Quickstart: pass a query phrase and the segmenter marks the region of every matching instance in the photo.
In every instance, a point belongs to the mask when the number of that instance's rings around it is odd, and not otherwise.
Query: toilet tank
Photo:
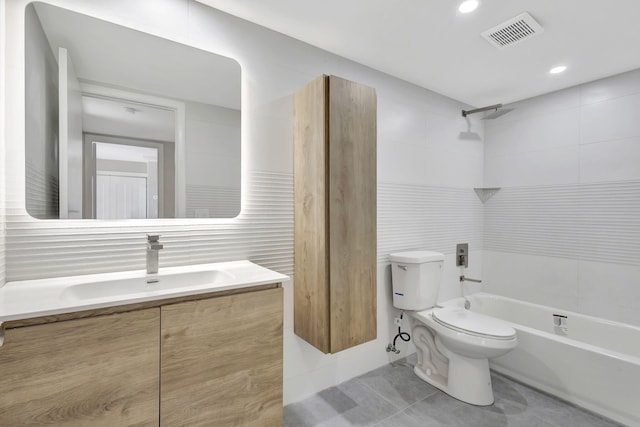
[[[390,254],[392,274],[393,306],[399,309],[408,310],[423,310],[435,306],[440,286],[444,257],[442,253],[430,251],[410,251]]]

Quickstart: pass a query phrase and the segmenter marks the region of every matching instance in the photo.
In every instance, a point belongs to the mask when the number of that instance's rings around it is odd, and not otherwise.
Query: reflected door
[[[124,219],[147,218],[147,179],[144,177],[111,175],[102,173],[98,173],[96,177],[96,215],[97,219]]]
[[[149,141],[143,141],[85,134],[86,153],[92,153],[86,164],[87,168],[86,175],[90,180],[88,187],[92,190],[89,199],[91,203],[89,207],[92,218],[109,220],[118,219],[130,219],[157,218],[161,217],[160,198],[163,177],[161,164],[162,160],[162,144]]]

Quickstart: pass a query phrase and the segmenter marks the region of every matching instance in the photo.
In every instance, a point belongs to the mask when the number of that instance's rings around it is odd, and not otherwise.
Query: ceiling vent
[[[516,44],[540,34],[544,31],[540,24],[528,13],[525,12],[507,21],[481,33],[481,35],[496,47],[501,49]]]

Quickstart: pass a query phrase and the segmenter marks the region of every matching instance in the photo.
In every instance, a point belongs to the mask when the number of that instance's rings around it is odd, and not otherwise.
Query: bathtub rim
[[[618,360],[637,365],[640,369],[640,355],[637,356],[609,349],[565,336],[553,334],[548,332],[508,320],[499,319],[509,324],[517,330],[520,329],[528,333],[539,334],[556,342],[568,344],[589,351],[600,353]],[[473,300],[477,298],[483,298],[513,302],[537,309],[542,309],[554,311],[573,317],[581,317],[589,320],[594,319],[594,321],[614,327],[620,327],[633,330],[640,335],[640,327],[625,323],[575,312],[568,310],[560,309],[513,298],[500,295],[483,292],[479,292],[466,296],[471,302],[471,309],[473,312]],[[455,305],[464,306],[465,301],[465,297],[458,297],[441,303],[442,306]],[[484,313],[490,317],[492,315]]]

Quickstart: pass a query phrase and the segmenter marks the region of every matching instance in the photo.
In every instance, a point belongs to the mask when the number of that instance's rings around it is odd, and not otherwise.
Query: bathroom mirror
[[[235,60],[44,3],[35,2],[28,5],[25,12],[25,108],[26,210],[33,217],[43,219],[234,218],[240,212],[241,146],[241,68]]]

